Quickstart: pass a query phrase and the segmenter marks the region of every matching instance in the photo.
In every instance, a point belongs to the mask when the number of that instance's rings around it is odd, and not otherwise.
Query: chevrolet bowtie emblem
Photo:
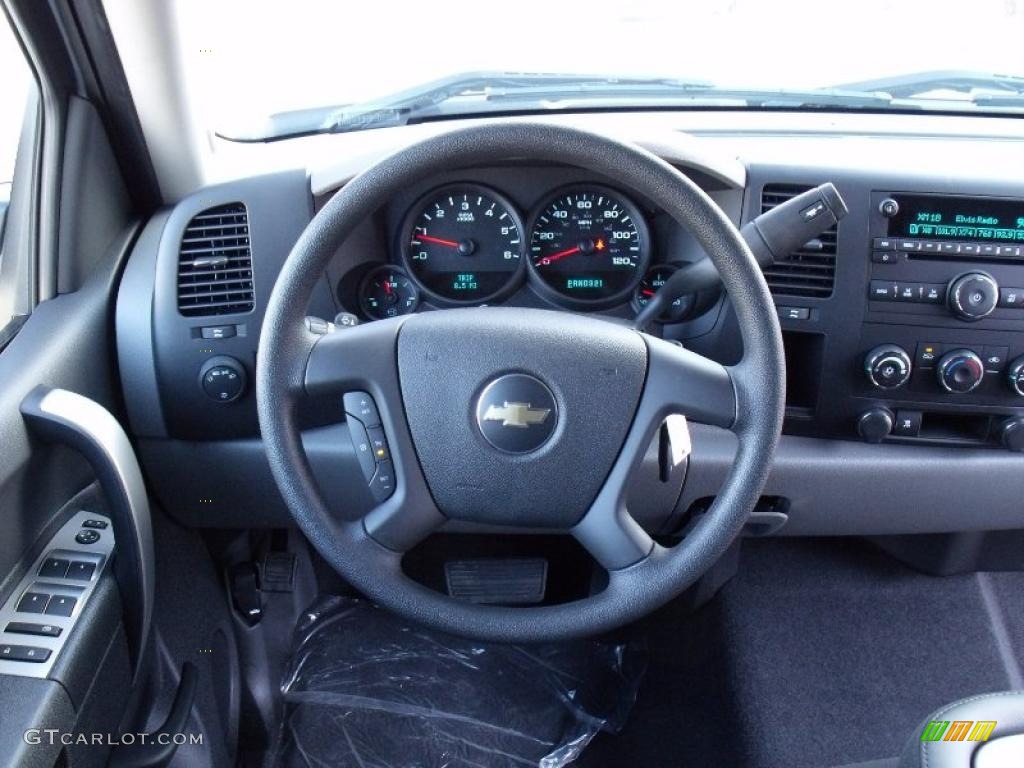
[[[532,408],[530,403],[514,402],[505,401],[502,406],[492,405],[487,408],[482,418],[485,421],[501,421],[504,427],[526,428],[531,425],[542,424],[547,418],[550,413],[550,409],[542,408]]]

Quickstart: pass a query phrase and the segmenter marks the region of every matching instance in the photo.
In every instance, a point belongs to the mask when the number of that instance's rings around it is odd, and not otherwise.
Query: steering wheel
[[[767,479],[784,414],[784,357],[777,315],[763,276],[736,228],[698,187],[675,168],[642,149],[579,130],[540,123],[511,122],[476,126],[439,135],[397,152],[349,182],[317,213],[288,256],[270,298],[259,343],[256,384],[260,428],[273,475],[293,518],[322,556],[354,587],[396,613],[441,630],[487,640],[531,642],[597,634],[642,617],[682,592],[718,559],[741,530]],[[314,288],[341,242],[394,195],[436,173],[517,159],[574,165],[615,179],[651,200],[691,232],[719,270],[739,322],[744,352],[741,362],[729,368],[675,345],[604,320],[568,312],[496,307],[450,309],[396,317],[319,335],[308,330],[304,317]],[[506,607],[458,601],[414,582],[401,571],[401,555],[449,520],[572,534],[608,572],[607,588],[587,598],[551,606]],[[626,511],[627,483],[664,420],[671,414],[732,430],[739,441],[731,471],[710,509],[677,546],[657,545]],[[391,496],[359,521],[337,519],[326,504],[304,453],[296,413],[303,397],[336,394],[365,391],[375,399],[394,465],[395,487]]]

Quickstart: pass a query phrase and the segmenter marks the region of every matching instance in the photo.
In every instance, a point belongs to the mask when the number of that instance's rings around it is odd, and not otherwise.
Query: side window
[[[11,207],[15,182],[15,169],[26,111],[35,82],[23,52],[5,16],[0,13],[0,346],[6,339],[11,318],[29,311],[28,296],[29,264],[17,263],[28,252],[15,245],[14,226]],[[15,215],[28,215],[28,211],[16,210]]]

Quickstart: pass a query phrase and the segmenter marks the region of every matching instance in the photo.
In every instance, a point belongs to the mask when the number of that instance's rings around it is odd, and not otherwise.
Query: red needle
[[[646,289],[644,289],[640,292],[645,296],[649,296],[653,297],[655,295],[655,291]]]
[[[549,256],[544,257],[539,261],[546,263],[550,263],[571,255],[581,252],[581,247],[577,246],[575,247],[558,252]]]
[[[442,245],[454,248],[458,248],[460,244],[454,241],[434,237],[423,234],[414,235],[413,241],[419,240]]]

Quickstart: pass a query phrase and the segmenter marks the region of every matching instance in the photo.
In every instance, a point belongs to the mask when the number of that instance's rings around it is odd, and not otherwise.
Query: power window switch
[[[70,564],[69,560],[58,558],[47,558],[40,567],[38,575],[45,578],[65,578]]]
[[[45,610],[45,615],[50,615],[68,617],[72,615],[77,601],[76,598],[67,596],[55,595],[51,599]]]
[[[48,660],[51,653],[50,649],[27,646],[13,645],[0,645],[0,660],[42,663]]]
[[[95,563],[80,561],[72,561],[66,575],[67,579],[90,582],[96,569]]]
[[[34,613],[41,614],[45,611],[50,595],[44,593],[26,592],[22,597],[17,606],[16,611],[23,613]]]

